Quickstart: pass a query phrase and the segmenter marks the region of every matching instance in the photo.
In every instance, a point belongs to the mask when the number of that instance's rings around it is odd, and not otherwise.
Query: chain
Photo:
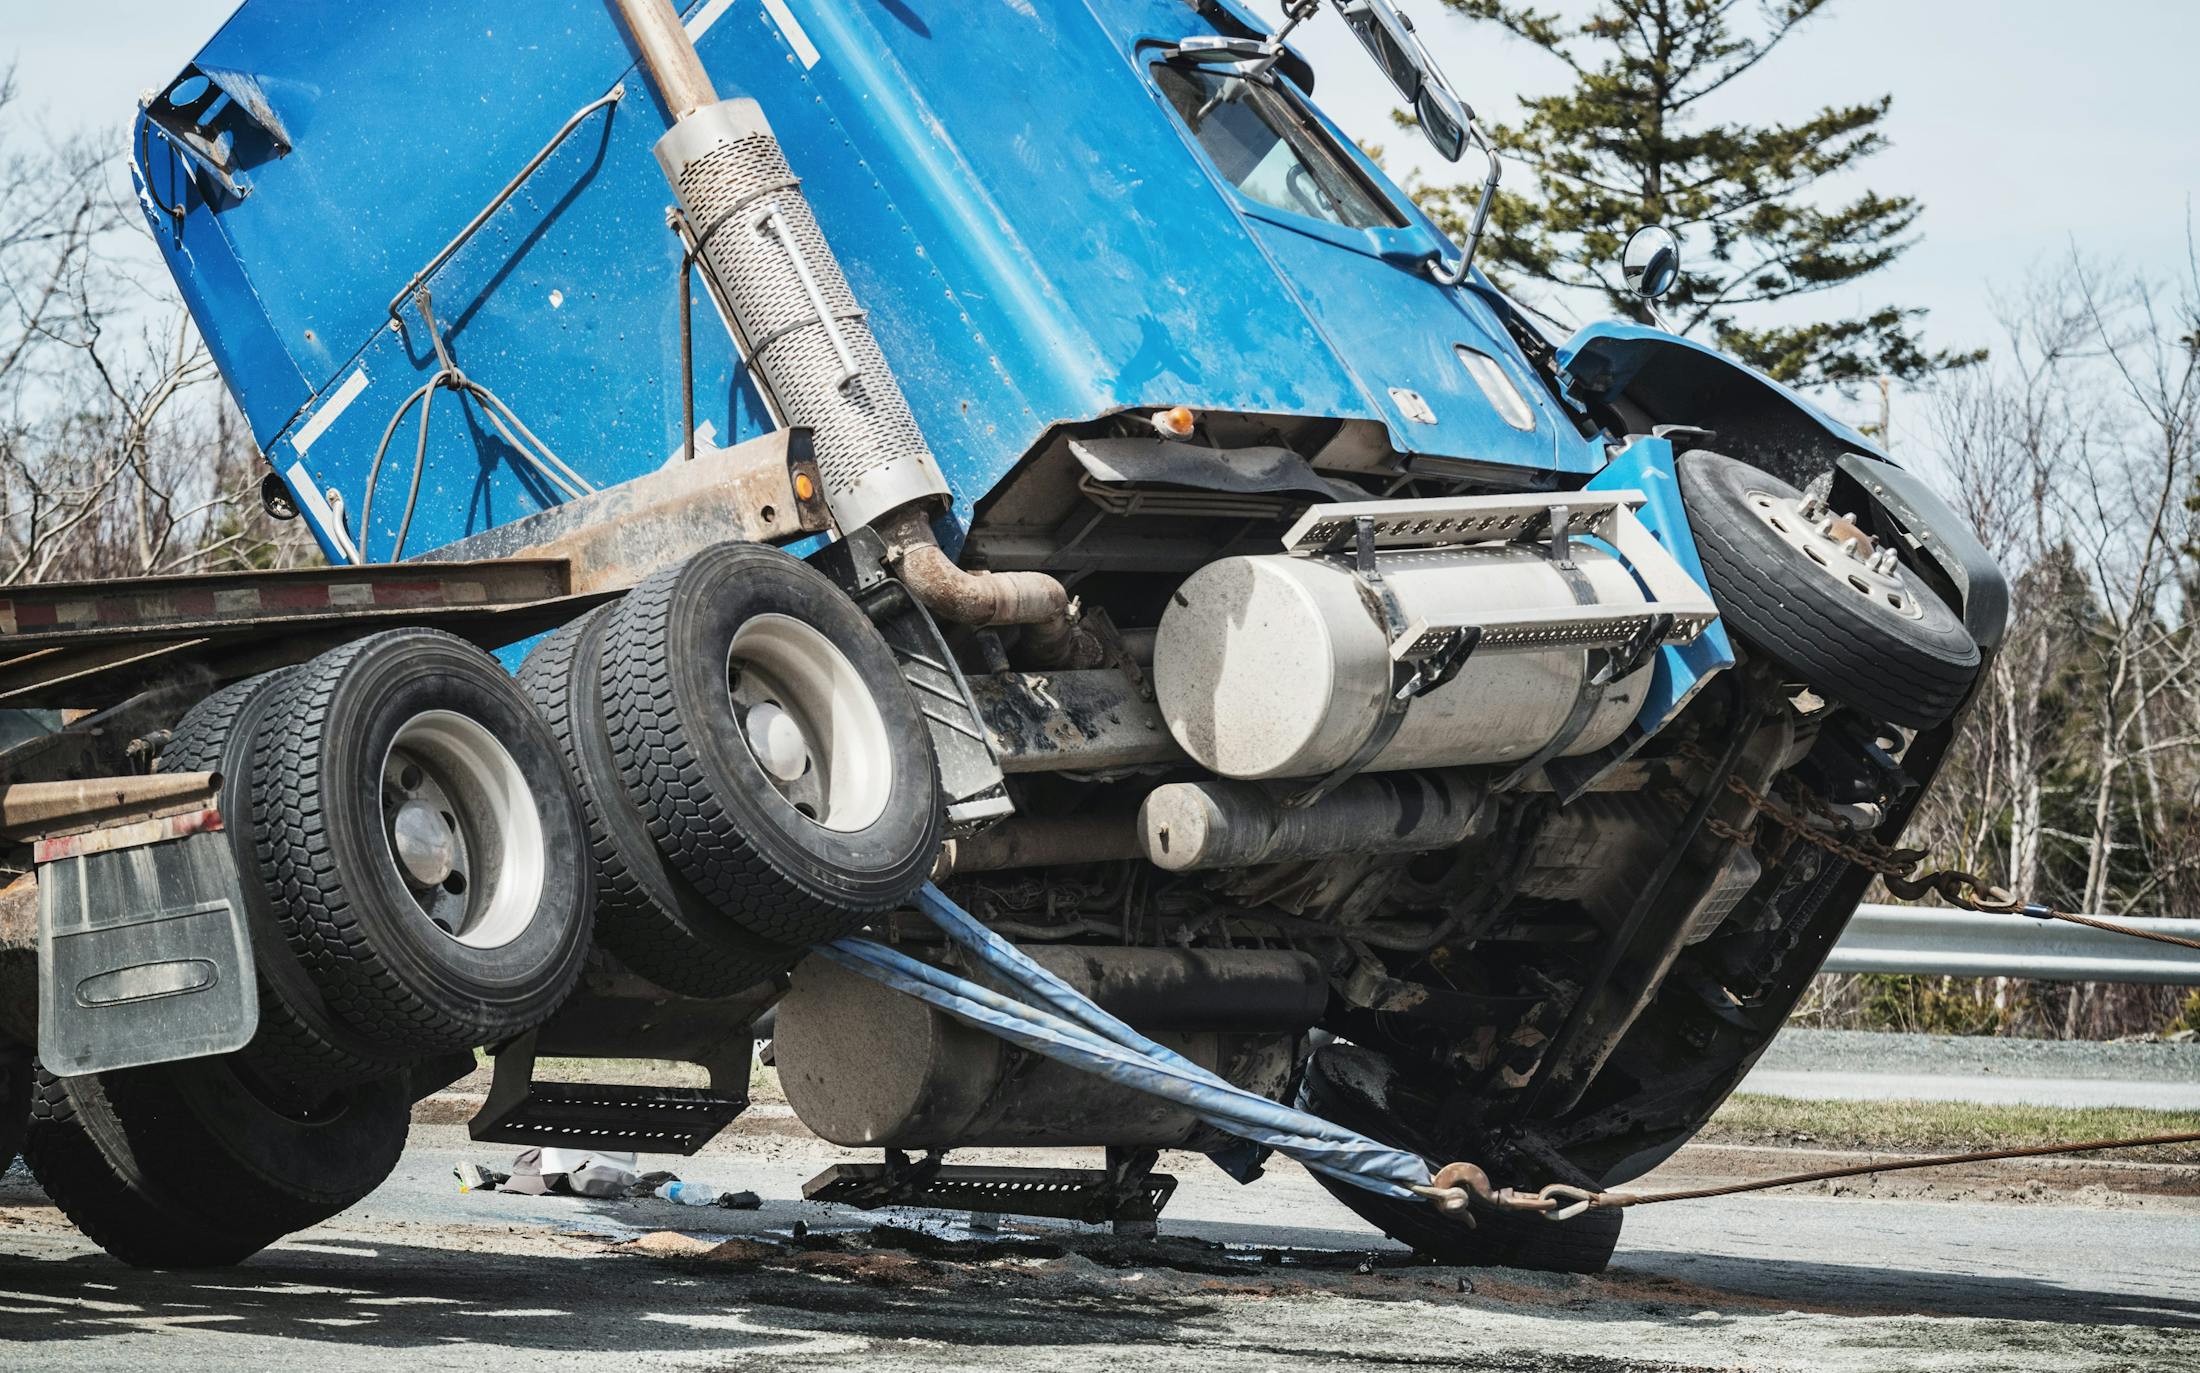
[[[1849,828],[1847,820],[1806,792],[1800,793],[1806,805],[1847,833],[1832,832],[1790,806],[1729,774],[1724,784],[1752,809],[1800,840],[1877,874],[1893,894],[1907,901],[1933,895],[1958,908],[1980,913],[2019,914],[2042,920],[2058,920],[2123,935],[2200,951],[2200,941],[2065,911],[2043,903],[2023,901],[1972,872],[1951,868],[1917,872],[1928,856],[1924,850],[1896,848]],[[1747,833],[1723,822],[1706,821],[1712,832],[1735,843],[1750,842]],[[1692,760],[1715,766],[1716,760],[1691,744],[1681,751]]]

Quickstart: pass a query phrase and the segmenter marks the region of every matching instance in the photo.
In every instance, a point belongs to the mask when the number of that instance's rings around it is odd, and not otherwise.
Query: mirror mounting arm
[[[1248,81],[1267,82],[1270,78],[1270,73],[1284,58],[1288,36],[1319,11],[1320,0],[1284,0],[1284,21],[1280,28],[1258,40],[1222,35],[1197,35],[1185,38],[1164,53],[1167,58],[1189,58],[1193,60],[1231,59],[1232,74]]]
[[[1460,285],[1467,279],[1479,244],[1484,235],[1502,175],[1502,158],[1470,117],[1467,126],[1469,137],[1488,159],[1488,169],[1460,257],[1456,264],[1446,264],[1440,251],[1431,255],[1427,262],[1430,275],[1439,284],[1447,287]]]

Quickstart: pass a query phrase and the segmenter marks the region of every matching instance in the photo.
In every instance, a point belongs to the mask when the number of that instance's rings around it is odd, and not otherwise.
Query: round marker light
[[[810,475],[805,472],[797,472],[793,478],[792,489],[798,500],[806,502],[812,499],[815,494],[816,486]]]
[[[1165,437],[1182,439],[1191,435],[1196,424],[1196,415],[1190,408],[1179,405],[1154,413],[1149,419],[1154,428]]]

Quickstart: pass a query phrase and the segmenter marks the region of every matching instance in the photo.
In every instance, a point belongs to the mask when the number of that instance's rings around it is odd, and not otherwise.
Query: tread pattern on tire
[[[1892,724],[1922,728],[1942,724],[1962,705],[1978,673],[1979,655],[1959,619],[1929,591],[1921,591],[1938,632],[1900,633],[1851,606],[1742,505],[1740,482],[1754,476],[1791,491],[1788,484],[1732,458],[1703,450],[1687,454],[1679,464],[1681,484],[1701,563],[1723,617],[1750,643],[1802,675],[1814,689]]]
[[[398,1062],[373,1054],[367,1044],[348,1047],[339,1040],[353,1038],[338,1027],[315,1023],[318,1017],[290,1003],[262,968],[258,977],[260,1021],[255,1037],[242,1053],[269,1076],[292,1083],[330,1085],[362,1081],[394,1071]],[[283,671],[233,683],[201,701],[178,723],[160,756],[160,769],[167,772],[220,771],[233,734],[257,697],[264,692],[280,690]],[[256,958],[296,956],[278,929],[272,939],[252,941]],[[254,855],[247,851],[238,853],[239,877],[244,883],[255,880]]]
[[[667,906],[701,901],[652,845],[648,853],[630,853],[614,834],[605,808],[631,806],[622,778],[601,776],[583,755],[582,730],[604,730],[602,714],[583,694],[601,689],[585,672],[581,654],[587,635],[606,634],[619,605],[614,601],[561,628],[531,650],[515,678],[557,738],[583,809],[596,895],[596,936],[599,943],[632,971],[672,991],[699,997],[725,996],[783,970],[799,958],[800,950],[770,946],[708,910],[686,915]],[[698,916],[728,926],[714,938],[705,938],[692,928]],[[655,864],[655,873],[640,872],[642,864]]]
[[[431,1003],[413,990],[376,948],[353,905],[358,898],[340,878],[336,847],[319,782],[328,748],[326,724],[340,683],[362,653],[398,634],[441,638],[471,654],[478,651],[458,637],[431,631],[393,630],[351,641],[293,670],[263,718],[253,746],[255,849],[277,919],[293,949],[314,974],[329,1004],[347,1024],[375,1043],[410,1058],[492,1042],[526,1028],[524,1024],[486,1026]],[[518,708],[532,715],[522,697]]]
[[[23,1157],[48,1198],[86,1237],[126,1264],[151,1267],[213,1266],[237,1263],[287,1232],[278,1228],[261,1236],[232,1233],[217,1221],[176,1209],[146,1191],[112,1164],[80,1114],[71,1083],[79,1084],[76,1093],[97,1090],[93,1079],[62,1079],[36,1069]]]
[[[605,716],[614,751],[631,799],[639,806],[662,850],[705,899],[766,941],[794,945],[825,941],[853,932],[872,914],[899,903],[889,900],[870,911],[827,908],[745,837],[705,781],[701,763],[683,725],[671,678],[671,649],[666,636],[674,589],[688,563],[659,570],[634,588],[621,606],[605,643],[602,678]]]

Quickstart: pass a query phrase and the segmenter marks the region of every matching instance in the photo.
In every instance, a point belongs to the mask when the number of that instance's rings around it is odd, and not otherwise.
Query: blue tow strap
[[[817,954],[1035,1053],[1096,1074],[1112,1082],[1177,1103],[1214,1128],[1285,1154],[1310,1168],[1378,1194],[1408,1200],[1420,1199],[1431,1182],[1429,1166],[1419,1157],[1243,1089],[1144,1036],[1104,1010],[984,926],[928,882],[916,896],[916,905],[949,939],[1004,982],[1030,998],[1031,1005],[872,941],[846,938],[815,947]]]

